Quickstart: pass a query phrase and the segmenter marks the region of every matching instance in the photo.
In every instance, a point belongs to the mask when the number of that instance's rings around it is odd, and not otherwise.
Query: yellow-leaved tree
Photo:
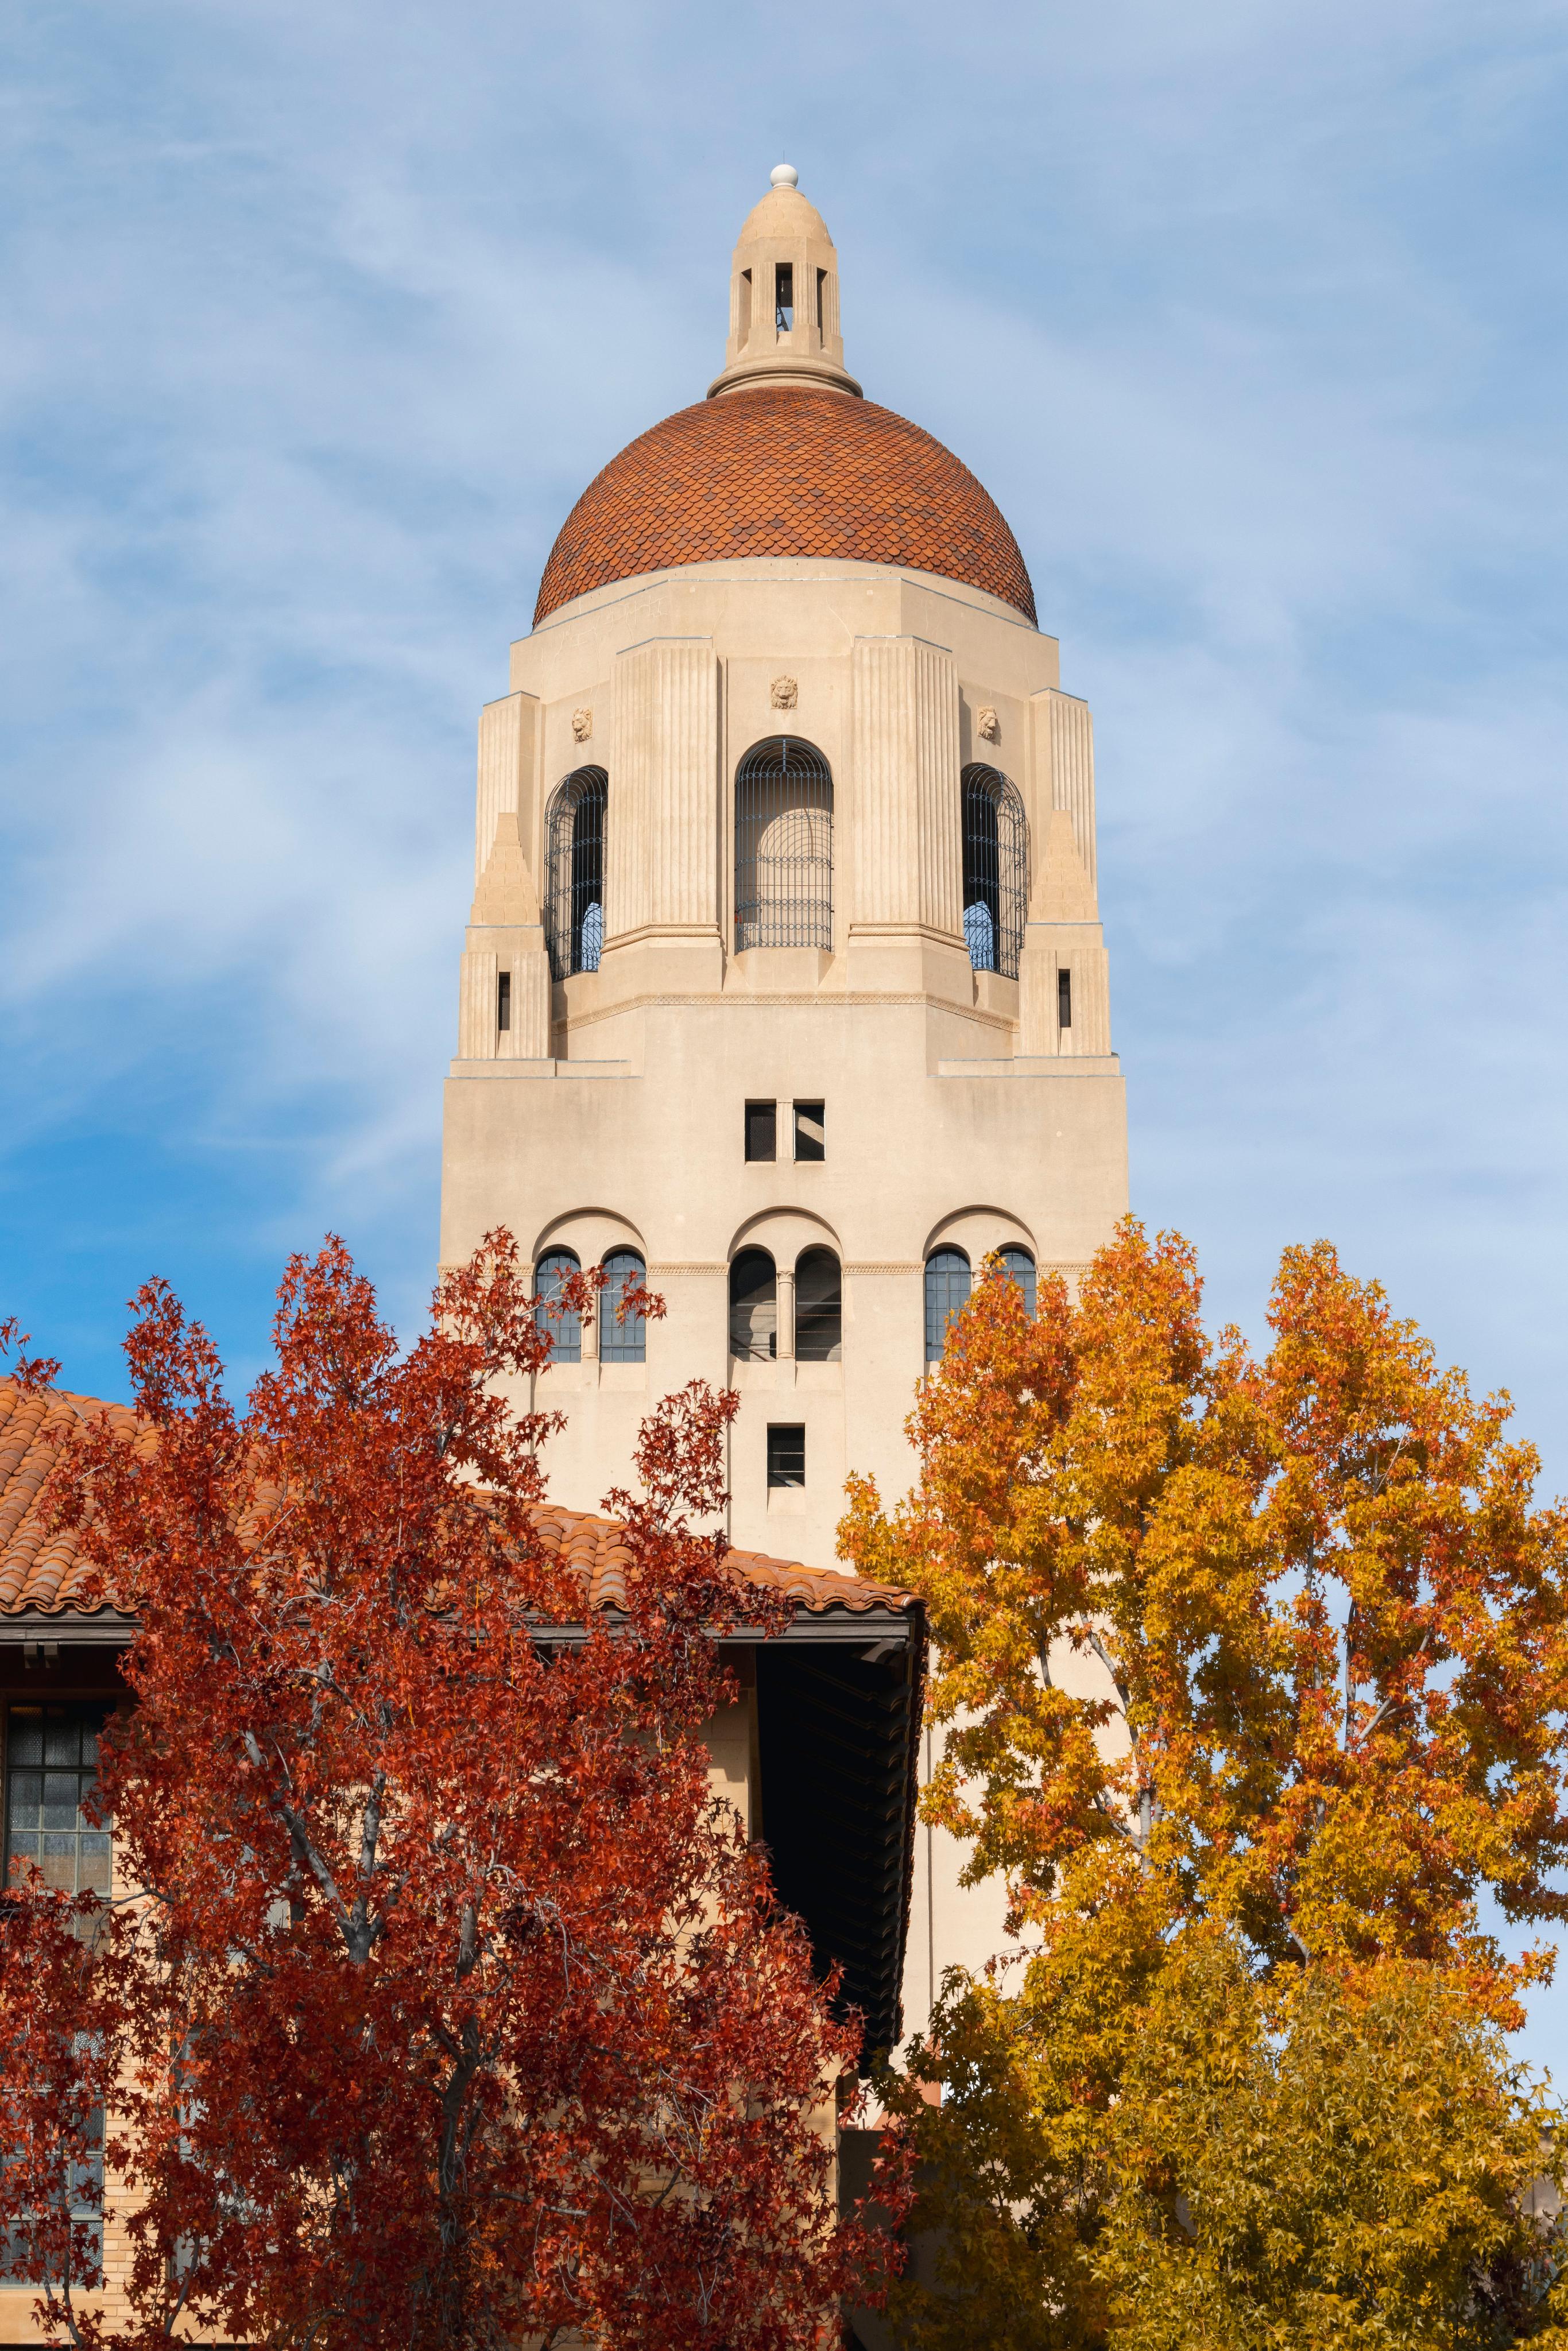
[[[1110,2343],[1145,2351],[1479,2346],[1520,2338],[1568,2346],[1568,2302],[1535,2182],[1555,2179],[1554,2113],[1506,2051],[1526,1987],[1550,1972],[1551,1945],[1508,1958],[1482,1912],[1552,1926],[1568,1908],[1559,1873],[1568,1855],[1568,1513],[1535,1502],[1536,1455],[1509,1437],[1507,1397],[1478,1400],[1375,1286],[1351,1279],[1326,1243],[1285,1252],[1270,1304],[1270,1348],[1258,1360],[1235,1330],[1207,1333],[1193,1249],[1127,1220],[1071,1299],[1060,1279],[1042,1279],[1037,1314],[998,1267],[977,1285],[910,1418],[922,1473],[912,1497],[888,1514],[869,1481],[853,1480],[841,1549],[858,1568],[925,1593],[936,1652],[930,1706],[945,1739],[926,1815],[970,1842],[969,1878],[1005,1872],[1021,1959],[977,1980],[951,1977],[903,2084],[889,2082],[888,2191],[915,2193],[914,2227],[936,2232],[924,2283],[903,2288],[898,2326],[912,2345],[1030,2351]]]

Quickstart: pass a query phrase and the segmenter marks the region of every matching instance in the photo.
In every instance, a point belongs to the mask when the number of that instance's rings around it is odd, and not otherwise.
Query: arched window
[[[643,1257],[634,1250],[620,1249],[606,1255],[602,1268],[607,1278],[600,1303],[600,1358],[602,1363],[643,1363],[645,1359],[645,1321],[640,1313],[621,1311],[626,1294],[645,1289],[645,1266]]]
[[[553,796],[547,816],[546,865],[548,885],[543,910],[552,976],[558,979],[598,968],[604,937],[603,903],[607,774],[601,767],[584,767],[566,778]]]
[[[1037,1309],[1037,1278],[1035,1262],[1029,1251],[1018,1247],[1008,1247],[998,1252],[1001,1267],[1006,1275],[1019,1286],[1023,1294],[1026,1311],[1032,1316]]]
[[[795,1276],[796,1316],[796,1357],[801,1362],[826,1362],[841,1360],[842,1315],[841,1263],[831,1249],[814,1247],[801,1253],[797,1261]]]
[[[944,1351],[948,1321],[967,1304],[971,1289],[971,1270],[967,1257],[959,1249],[945,1248],[933,1251],[925,1263],[925,1355],[927,1362],[938,1362]]]
[[[777,946],[832,947],[832,781],[827,762],[814,747],[797,738],[779,737],[758,744],[742,759],[737,772],[735,818],[735,937],[737,950]]]
[[[962,771],[964,933],[973,968],[991,969],[1016,980],[1028,911],[1029,852],[1027,820],[1020,798],[1009,779],[988,766],[970,765]]]
[[[553,1339],[552,1360],[559,1364],[581,1362],[581,1316],[574,1310],[562,1311],[558,1304],[566,1281],[580,1271],[580,1260],[574,1252],[563,1249],[551,1250],[539,1259],[535,1273],[536,1323]]]
[[[741,1250],[731,1263],[729,1281],[729,1350],[732,1356],[742,1361],[771,1360],[777,1353],[777,1283],[774,1259],[766,1250],[753,1248]]]

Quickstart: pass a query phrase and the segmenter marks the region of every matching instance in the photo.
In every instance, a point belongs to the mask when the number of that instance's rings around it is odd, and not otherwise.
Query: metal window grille
[[[96,1782],[99,1736],[109,1708],[103,1705],[13,1705],[8,1713],[6,1749],[5,1883],[10,1884],[20,1864],[36,1864],[48,1886],[68,1893],[89,1890],[110,1895],[110,1840],[107,1827],[89,1821],[83,1811]]]
[[[1019,795],[1009,779],[992,768],[971,764],[962,772],[964,931],[972,966],[976,970],[991,969],[1016,980],[1028,911],[1029,852],[1027,819]]]
[[[796,1265],[796,1357],[802,1362],[836,1362],[841,1360],[842,1318],[841,1265],[835,1254],[826,1248],[813,1248],[800,1254]]]
[[[756,745],[739,763],[736,783],[735,947],[809,946],[831,949],[832,943],[832,781],[828,763],[814,747],[797,738],[779,737]]]
[[[545,913],[551,972],[556,980],[598,968],[604,934],[603,903],[608,778],[604,768],[586,766],[566,778],[553,797],[547,818],[546,860],[548,881]]]
[[[1031,1317],[1037,1309],[1037,1276],[1035,1261],[1027,1250],[1014,1247],[1004,1249],[998,1253],[1002,1269],[1008,1277],[1017,1283],[1023,1293],[1026,1311]]]
[[[774,1259],[765,1249],[750,1249],[740,1251],[731,1264],[729,1285],[730,1353],[740,1361],[773,1360],[777,1350],[777,1284]]]
[[[601,1362],[643,1363],[645,1359],[645,1321],[640,1313],[623,1311],[625,1296],[645,1287],[645,1263],[640,1253],[620,1249],[605,1257],[602,1266],[608,1280],[601,1297]]]
[[[767,1433],[767,1479],[769,1488],[804,1487],[805,1479],[805,1432],[803,1425],[769,1425]]]
[[[580,1271],[580,1261],[574,1251],[559,1249],[548,1252],[537,1264],[535,1276],[536,1322],[538,1328],[552,1337],[552,1361],[559,1364],[576,1364],[581,1362],[581,1320],[576,1310],[562,1310],[558,1303],[566,1281]]]
[[[971,1266],[963,1252],[952,1248],[935,1250],[925,1264],[925,1354],[927,1362],[939,1361],[944,1351],[948,1322],[967,1302],[971,1286]]]

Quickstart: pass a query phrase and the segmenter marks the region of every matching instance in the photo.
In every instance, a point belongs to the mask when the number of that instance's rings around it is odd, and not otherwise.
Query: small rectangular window
[[[805,1481],[805,1432],[802,1425],[769,1425],[768,1428],[768,1484],[770,1489],[803,1488]]]
[[[745,1157],[747,1162],[774,1162],[777,1156],[777,1106],[774,1101],[747,1101],[745,1109]]]
[[[782,332],[792,329],[794,317],[793,269],[791,263],[776,264],[776,328]]]
[[[1071,996],[1071,975],[1069,969],[1060,967],[1058,975],[1058,1014],[1059,1027],[1064,1030],[1072,1026]]]
[[[824,299],[827,273],[825,269],[819,269],[816,273],[816,326],[820,337],[824,331]]]
[[[503,972],[498,975],[497,1008],[497,1023],[498,1030],[505,1032],[511,1029],[511,976],[509,972]]]
[[[794,1102],[794,1157],[797,1162],[804,1161],[820,1162],[825,1159],[824,1104],[821,1102]]]

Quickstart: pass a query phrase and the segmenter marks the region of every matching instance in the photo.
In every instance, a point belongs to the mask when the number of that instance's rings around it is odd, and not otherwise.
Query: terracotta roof
[[[760,556],[849,559],[916,569],[983,590],[1035,621],[1034,598],[1026,566],[1008,524],[978,480],[940,442],[893,412],[850,395],[800,387],[766,387],[727,393],[679,412],[632,442],[591,483],[566,519],[545,569],[535,614],[536,624],[568,601],[608,583],[687,564]]]
[[[72,1429],[101,1411],[144,1448],[155,1441],[127,1406],[56,1389],[24,1396],[15,1381],[0,1379],[0,1616],[42,1614],[58,1617],[87,1613],[78,1596],[83,1574],[73,1533],[45,1534],[38,1494],[57,1451],[53,1431]],[[909,1593],[848,1576],[736,1549],[728,1556],[736,1571],[753,1586],[782,1593],[813,1617],[884,1609],[901,1612],[911,1603]],[[630,1557],[622,1526],[612,1520],[545,1503],[534,1514],[546,1550],[565,1556],[585,1583],[590,1608],[612,1607],[624,1598],[624,1573]]]

